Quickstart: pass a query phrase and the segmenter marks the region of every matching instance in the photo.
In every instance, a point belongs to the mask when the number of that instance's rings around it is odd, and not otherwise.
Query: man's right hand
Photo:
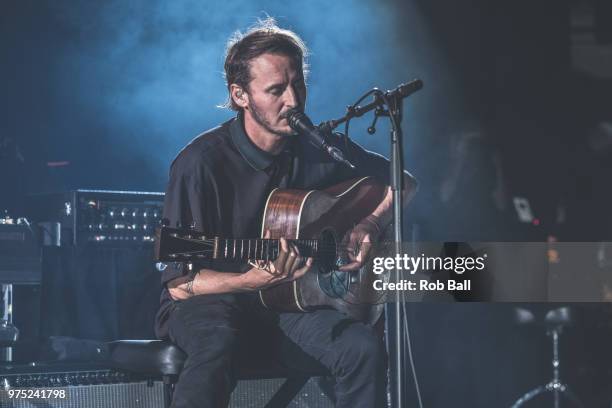
[[[314,258],[308,257],[304,263],[304,259],[300,254],[299,249],[293,244],[288,243],[286,239],[280,237],[280,250],[279,255],[275,261],[269,263],[265,266],[257,267],[253,267],[243,275],[244,284],[253,290],[260,290],[285,282],[289,282],[299,278],[308,272],[312,266]],[[269,238],[270,235],[268,231],[264,238]]]

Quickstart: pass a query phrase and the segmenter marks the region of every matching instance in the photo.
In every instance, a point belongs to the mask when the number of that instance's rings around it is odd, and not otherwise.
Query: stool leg
[[[163,376],[162,378],[164,385],[164,407],[166,408],[170,408],[170,407],[172,400],[174,388],[175,381],[173,377],[174,376]]]
[[[553,329],[551,333],[553,344],[553,358],[552,362],[553,374],[553,381],[552,381],[554,397],[554,408],[559,408],[560,401],[559,397],[560,371],[560,364],[558,348],[559,338],[559,330]]]

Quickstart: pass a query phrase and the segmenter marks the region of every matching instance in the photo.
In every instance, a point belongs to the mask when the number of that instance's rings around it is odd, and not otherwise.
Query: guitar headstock
[[[209,239],[202,233],[192,228],[174,228],[163,225],[156,229],[155,260],[163,262],[185,262],[213,258],[213,245],[214,239]]]

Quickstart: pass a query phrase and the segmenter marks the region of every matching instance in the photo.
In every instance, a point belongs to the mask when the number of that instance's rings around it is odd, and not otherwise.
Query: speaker
[[[231,396],[229,408],[260,408],[265,406],[284,383],[285,379],[264,379],[258,380],[239,381]],[[333,408],[334,405],[328,396],[322,391],[321,382],[326,380],[322,378],[311,378],[295,396],[287,406],[293,408]]]
[[[46,363],[33,363],[26,365],[8,365],[0,366],[0,408],[164,408],[164,385],[162,381],[154,380],[126,372],[106,368],[102,365],[78,363],[70,364]],[[265,406],[284,383],[285,379],[265,379],[257,380],[239,381],[231,397],[230,408],[260,408]],[[293,408],[332,408],[333,404],[323,390],[331,390],[331,384],[327,383],[325,378],[311,378],[301,389],[287,406]],[[29,390],[24,393],[17,390]],[[38,396],[34,393],[38,390]]]
[[[107,341],[118,339],[146,339],[155,337],[153,328],[162,288],[159,271],[154,267],[153,250],[150,246],[130,246],[115,248],[87,245],[79,247],[45,248],[43,255],[43,278],[42,295],[41,334],[43,338],[51,336],[66,336],[84,339]]]
[[[75,366],[40,365],[42,366],[21,366],[1,367],[0,372],[0,408],[37,408],[41,407],[66,408],[164,408],[164,387],[162,381],[154,381],[136,377],[123,372],[102,368]]]

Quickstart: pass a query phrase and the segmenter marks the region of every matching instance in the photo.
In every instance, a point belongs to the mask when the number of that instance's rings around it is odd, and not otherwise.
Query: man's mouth
[[[283,113],[281,113],[280,118],[283,119],[287,120],[289,117],[293,112],[300,111],[298,108],[292,108],[294,109],[290,109]]]

